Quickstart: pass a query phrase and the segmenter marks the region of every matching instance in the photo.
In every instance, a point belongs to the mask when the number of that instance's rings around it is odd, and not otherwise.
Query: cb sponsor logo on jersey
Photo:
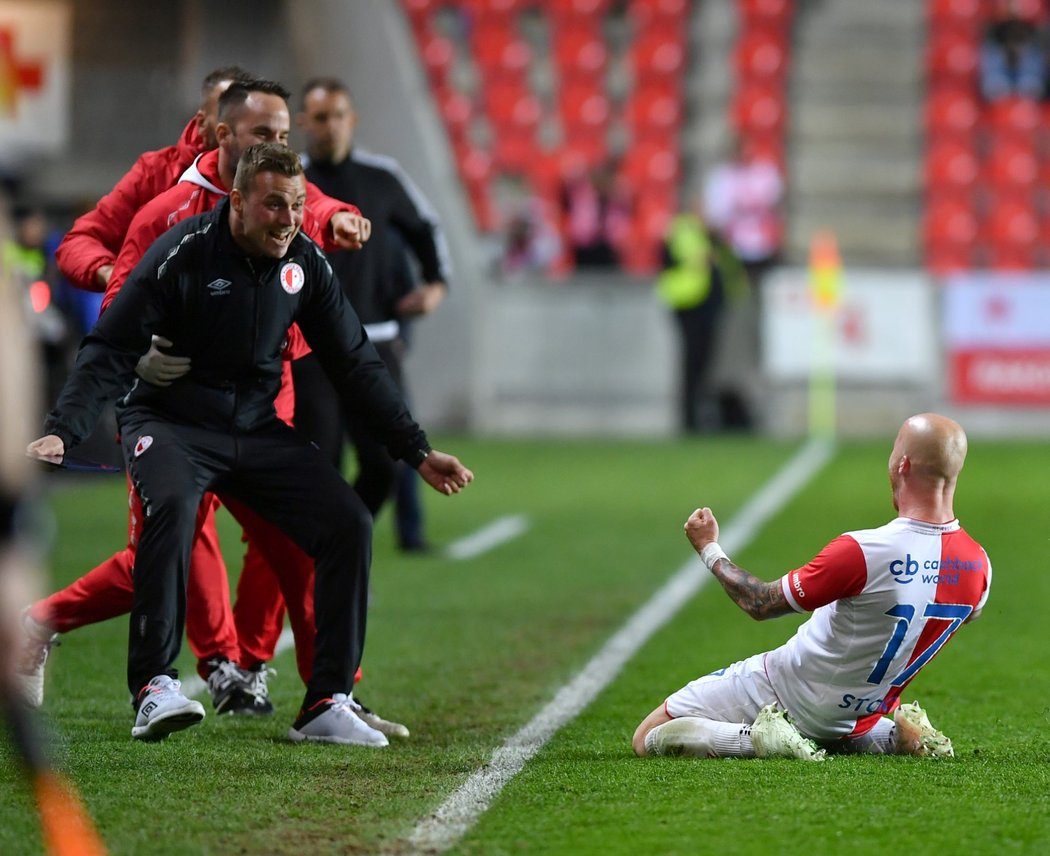
[[[969,561],[953,557],[941,559],[926,560],[921,563],[908,554],[904,558],[892,561],[889,565],[889,570],[897,583],[905,584],[910,583],[915,576],[921,570],[935,573],[922,573],[922,581],[928,583],[943,583],[957,584],[960,578],[959,571],[978,572],[984,569],[984,564],[982,560]],[[942,573],[945,571],[956,571],[956,573]]]
[[[305,275],[301,266],[295,262],[288,262],[281,268],[279,276],[282,288],[289,294],[293,295],[298,293],[302,288],[305,282]]]

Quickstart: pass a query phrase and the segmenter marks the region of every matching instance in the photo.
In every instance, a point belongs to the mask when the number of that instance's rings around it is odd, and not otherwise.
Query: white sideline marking
[[[195,674],[182,682],[182,691],[185,696],[192,698],[203,694],[207,688],[207,682]],[[294,637],[290,628],[285,628],[282,633],[275,648],[275,656],[294,646]]]
[[[610,639],[574,679],[564,686],[534,718],[493,753],[488,763],[476,771],[433,813],[419,822],[408,840],[412,852],[443,852],[456,844],[504,787],[561,727],[577,716],[615,677],[627,662],[657,630],[666,624],[711,577],[694,555]],[[730,554],[743,548],[767,521],[787,503],[829,460],[834,450],[833,444],[811,440],[743,507],[732,521],[720,531],[719,543]]]
[[[529,520],[523,515],[514,515],[499,518],[472,534],[454,542],[446,548],[446,553],[450,558],[461,560],[474,558],[524,533],[529,527]]]

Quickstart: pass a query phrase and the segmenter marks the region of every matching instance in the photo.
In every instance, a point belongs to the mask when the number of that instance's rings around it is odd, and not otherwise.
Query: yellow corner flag
[[[842,266],[836,239],[834,233],[827,231],[817,232],[813,237],[810,250],[810,290],[815,305],[820,311],[829,312],[838,307],[841,298],[842,286]]]
[[[835,375],[835,313],[841,301],[843,286],[842,264],[835,236],[831,231],[820,231],[813,236],[810,251],[809,285],[813,310],[813,328],[809,399],[809,429],[811,437],[833,441],[837,432],[836,380]]]

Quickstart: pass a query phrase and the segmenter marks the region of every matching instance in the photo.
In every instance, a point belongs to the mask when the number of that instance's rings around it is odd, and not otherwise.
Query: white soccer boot
[[[950,739],[932,726],[925,711],[915,702],[900,705],[894,714],[894,722],[896,729],[896,753],[925,757],[954,757],[954,751]]]
[[[757,758],[782,757],[813,761],[825,761],[826,751],[818,748],[812,740],[805,738],[787,718],[786,711],[778,709],[774,703],[761,710],[751,728],[751,739]]]
[[[170,733],[193,726],[204,719],[205,713],[203,706],[198,702],[183,695],[181,691],[181,683],[166,675],[157,675],[140,691],[140,702],[132,732],[132,738],[148,741],[164,740]]]

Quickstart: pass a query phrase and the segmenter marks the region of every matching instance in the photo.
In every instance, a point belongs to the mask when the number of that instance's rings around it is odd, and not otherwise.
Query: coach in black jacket
[[[235,498],[278,526],[315,560],[316,657],[303,708],[288,735],[293,739],[385,746],[386,740],[351,713],[349,696],[363,647],[371,540],[371,514],[326,458],[276,418],[273,401],[279,387],[281,352],[295,323],[344,395],[358,402],[394,457],[413,463],[430,486],[446,494],[456,493],[474,477],[455,457],[431,450],[317,246],[300,233],[306,185],[297,155],[282,145],[258,144],[245,150],[230,197],[212,211],[177,224],[152,246],[82,346],[73,372],[45,425],[46,435],[29,446],[31,456],[56,461],[91,432],[105,403],[119,397],[118,418],[129,476],[146,512],[134,573],[135,590],[129,637],[128,682],[136,701],[135,738],[158,739],[203,719],[203,706],[181,695],[173,666],[183,634],[187,569],[197,507],[205,490]],[[191,372],[165,388],[135,380],[135,365],[154,333],[176,342],[176,354],[191,358]]]

